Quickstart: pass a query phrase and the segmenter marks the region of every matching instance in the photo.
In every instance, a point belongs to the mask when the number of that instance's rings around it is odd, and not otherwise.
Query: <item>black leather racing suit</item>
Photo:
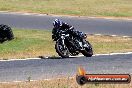
[[[61,30],[65,31],[72,35],[73,36],[78,36],[79,38],[79,34],[80,32],[76,30],[74,30],[74,27],[66,23],[62,23],[62,24],[63,25],[58,28],[54,27],[52,31],[52,39],[54,39],[58,36],[57,33],[58,32]],[[56,41],[56,40],[55,39],[55,41]]]

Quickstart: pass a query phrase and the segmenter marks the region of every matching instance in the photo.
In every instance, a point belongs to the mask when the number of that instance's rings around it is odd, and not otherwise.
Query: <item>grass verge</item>
[[[13,30],[15,37],[15,39],[11,41],[7,41],[1,44],[0,45],[0,59],[4,59],[19,58],[19,59],[22,58],[36,57],[41,56],[55,56],[58,54],[55,51],[54,47],[54,43],[51,38],[51,31],[37,30],[28,30],[20,29],[22,30],[16,29]],[[88,35],[88,38],[87,38],[93,46],[94,50],[94,54],[101,53],[108,53],[121,52],[125,52],[132,51],[132,38],[115,37],[105,36],[100,36]]]
[[[35,57],[43,55],[53,55],[55,54],[54,49],[53,43],[51,37],[51,32],[47,31],[37,30],[20,30],[14,29],[16,30],[13,30],[15,37],[15,39],[11,41],[3,42],[5,43],[0,44],[0,57],[4,59],[13,58],[22,58],[31,57]]]
[[[62,78],[60,79],[45,80],[44,80],[29,82],[12,83],[0,83],[0,88],[131,88],[132,86],[132,82],[129,84],[120,84],[122,83],[118,84],[86,84],[82,86],[78,85],[75,78]]]
[[[90,16],[107,16],[124,17],[132,17],[132,0],[80,0],[82,1],[78,0],[0,0],[0,10],[3,11],[12,11],[29,12],[41,13],[48,14],[52,14],[67,15]]]

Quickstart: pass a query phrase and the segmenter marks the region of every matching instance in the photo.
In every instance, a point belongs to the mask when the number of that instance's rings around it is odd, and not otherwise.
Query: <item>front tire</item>
[[[93,55],[93,51],[92,46],[87,40],[87,45],[88,43],[89,47],[85,47],[85,48],[86,49],[82,50],[82,54],[87,57],[91,57]]]
[[[65,50],[63,47],[63,46],[60,41],[57,41],[55,45],[56,52],[59,53],[57,54],[63,58],[68,58],[69,56],[69,51],[67,47],[66,48]]]

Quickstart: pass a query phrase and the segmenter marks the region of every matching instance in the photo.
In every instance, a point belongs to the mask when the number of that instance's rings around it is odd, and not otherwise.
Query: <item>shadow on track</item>
[[[39,58],[44,59],[63,59],[76,58],[80,58],[76,56],[74,58],[74,56],[67,58],[63,58],[59,56],[46,56],[48,57],[44,56],[39,56]],[[81,57],[83,57],[82,55]]]

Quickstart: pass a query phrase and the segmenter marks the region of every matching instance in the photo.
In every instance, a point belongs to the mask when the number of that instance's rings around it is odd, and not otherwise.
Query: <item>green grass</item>
[[[107,16],[124,17],[131,17],[132,15],[132,0],[0,0],[0,10],[3,11],[12,11],[29,12],[41,13],[48,14],[66,15],[70,15],[87,16]]]
[[[103,36],[88,36],[88,40],[90,41],[93,46],[93,47],[95,54],[100,53],[108,53],[123,52],[127,52],[132,51],[132,47],[131,49],[132,45],[132,38],[127,38],[117,37]]]
[[[28,30],[24,29],[18,30],[20,29],[15,29],[13,30],[15,37],[15,39],[11,41],[7,41],[1,44],[0,45],[0,59],[4,59],[21,58],[35,57],[42,56],[55,56],[58,54],[55,51],[54,47],[54,43],[51,38],[51,31],[37,30]],[[93,46],[94,52],[94,54],[100,53],[104,53],[121,52],[125,52],[132,51],[132,38],[113,37],[105,36],[98,36],[88,35],[88,39]]]
[[[53,52],[54,50],[53,41],[52,43],[51,37],[51,33],[49,31],[33,30],[13,30],[15,37],[15,39],[11,41],[7,42],[9,41],[2,43],[4,44],[0,44],[0,57],[5,59],[8,58],[19,58],[32,57],[36,57],[42,55],[54,55],[55,52]],[[47,50],[51,50],[51,52],[49,51]]]

